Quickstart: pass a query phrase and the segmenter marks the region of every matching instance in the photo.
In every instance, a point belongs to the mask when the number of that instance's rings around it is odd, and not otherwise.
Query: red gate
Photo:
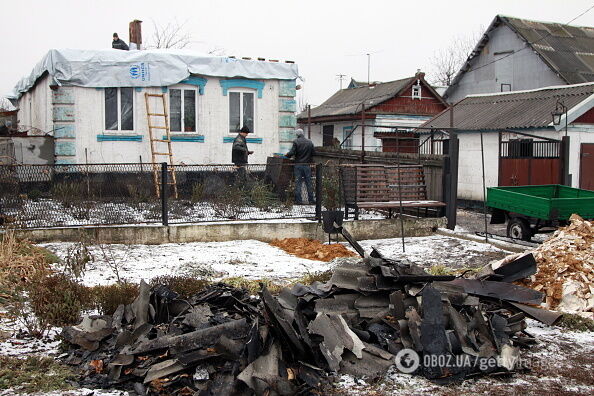
[[[563,184],[563,175],[562,142],[554,139],[539,140],[531,139],[512,139],[500,142],[499,171],[499,186],[537,185],[550,184]]]

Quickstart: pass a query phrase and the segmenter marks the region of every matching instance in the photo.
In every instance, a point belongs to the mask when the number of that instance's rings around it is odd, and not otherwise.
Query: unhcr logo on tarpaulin
[[[142,63],[132,65],[129,70],[130,76],[133,79],[140,79],[143,81],[150,81],[150,68],[149,64],[145,62],[140,62]]]

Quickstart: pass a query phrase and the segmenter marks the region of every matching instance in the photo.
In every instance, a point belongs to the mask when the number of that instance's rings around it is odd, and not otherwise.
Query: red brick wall
[[[421,99],[412,99],[412,88],[407,88],[402,94],[402,95],[388,100],[378,105],[371,108],[368,112],[385,113],[397,113],[423,115],[435,115],[446,109],[446,106],[439,101],[424,85],[421,92]]]

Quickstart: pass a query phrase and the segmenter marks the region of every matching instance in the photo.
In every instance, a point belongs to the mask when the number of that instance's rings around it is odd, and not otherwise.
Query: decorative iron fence
[[[309,218],[319,218],[323,206],[341,208],[339,182],[331,176],[339,173],[330,166],[312,165],[307,167],[311,173],[313,197],[307,197],[305,182],[299,196],[295,196],[294,164],[275,158],[266,165],[248,165],[239,168],[232,165],[185,165],[147,164],[39,165],[0,165],[0,224],[20,228],[163,223],[170,224],[238,220]],[[323,182],[323,175],[327,175],[327,181]],[[332,182],[336,185],[333,193]]]

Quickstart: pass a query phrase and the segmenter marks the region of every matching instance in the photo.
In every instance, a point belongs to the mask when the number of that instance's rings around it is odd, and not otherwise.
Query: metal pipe
[[[486,193],[485,170],[484,153],[483,138],[483,134],[482,130],[480,134],[481,150],[482,172],[483,197],[484,220],[485,237],[485,241],[488,242],[487,216],[486,199]]]
[[[362,135],[361,139],[362,145],[361,150],[362,148],[361,155],[361,163],[365,163],[365,111],[364,102],[360,105],[362,105],[362,109],[361,113],[362,119]]]
[[[163,226],[168,226],[168,170],[167,168],[168,166],[166,162],[161,162],[161,188],[162,218],[162,222]]]

